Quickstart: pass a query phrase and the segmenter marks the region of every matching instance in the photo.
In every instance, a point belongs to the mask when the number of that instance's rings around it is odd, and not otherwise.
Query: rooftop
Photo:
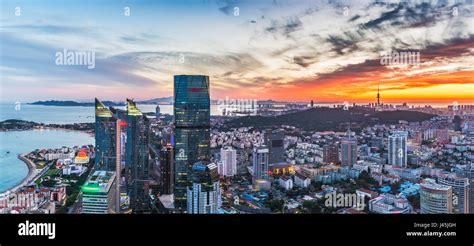
[[[299,177],[298,178],[303,180],[308,179],[310,179],[304,175],[299,173],[295,173],[295,177]]]
[[[112,185],[114,181],[115,177],[115,172],[109,171],[95,171],[93,174],[86,182],[81,188],[82,192],[87,193],[107,193]]]
[[[112,117],[113,115],[113,113],[101,102],[96,98],[95,101],[95,115],[99,117]]]
[[[138,108],[136,105],[136,103],[131,99],[127,99],[127,114],[133,116],[142,116],[143,114]]]
[[[435,181],[431,179],[424,179],[420,184],[420,185],[422,188],[431,190],[436,191],[447,191],[451,189],[451,187],[446,185],[438,184]]]
[[[161,203],[162,203],[165,208],[170,209],[174,209],[174,195],[172,194],[168,195],[162,195],[158,198]]]

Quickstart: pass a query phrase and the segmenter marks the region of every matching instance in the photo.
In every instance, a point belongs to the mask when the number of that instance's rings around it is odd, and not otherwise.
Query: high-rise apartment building
[[[233,148],[229,146],[228,146],[221,148],[220,155],[220,160],[221,158],[219,174],[226,177],[231,177],[236,175],[237,173],[237,151]]]
[[[346,136],[342,138],[341,143],[341,165],[344,166],[352,166],[357,163],[357,140],[352,134],[350,130],[346,133]]]
[[[255,147],[253,150],[253,172],[253,178],[254,182],[260,180],[269,180],[269,173],[268,175],[269,167],[269,149],[265,146],[258,146],[260,147]]]
[[[453,213],[465,214],[469,214],[470,188],[469,179],[464,177],[459,177],[453,174],[451,175],[442,175],[438,177],[438,183],[444,185],[452,187],[454,197],[453,202]]]
[[[192,165],[191,180],[191,186],[187,187],[187,212],[190,214],[216,214],[221,205],[221,193],[219,181],[219,175],[217,171],[217,165],[213,163],[208,164],[204,162],[200,162]]]
[[[391,165],[401,167],[406,167],[407,165],[407,132],[401,131],[394,131],[388,138],[388,164]]]
[[[323,162],[327,164],[333,163],[334,164],[339,163],[339,149],[337,145],[335,144],[331,144],[333,145],[324,145],[323,148]]]
[[[420,187],[420,210],[422,214],[449,214],[453,212],[453,194],[452,187],[446,185],[438,184],[432,179],[426,179],[421,182]]]

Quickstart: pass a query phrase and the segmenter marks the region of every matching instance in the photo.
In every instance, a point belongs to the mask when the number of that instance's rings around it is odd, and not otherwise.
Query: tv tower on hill
[[[378,84],[377,97],[376,96],[377,100],[377,108],[381,107],[380,106],[380,89],[379,85],[380,85],[378,81]]]

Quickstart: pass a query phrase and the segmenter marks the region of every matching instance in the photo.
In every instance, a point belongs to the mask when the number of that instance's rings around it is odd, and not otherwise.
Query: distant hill
[[[45,127],[50,127],[54,128],[63,129],[83,131],[93,132],[95,128],[95,123],[84,123],[62,124],[47,124],[21,120],[15,119],[8,119],[0,122],[0,131],[10,131],[27,130],[31,130],[35,128],[40,126]]]
[[[137,104],[173,104],[174,102],[174,101],[173,97],[169,96],[171,97],[156,98],[142,101],[137,101]],[[217,105],[219,101],[220,100],[211,100],[211,104],[213,105]]]
[[[161,98],[157,98],[141,101],[137,101],[137,104],[172,104],[173,102],[173,97],[165,97]]]
[[[38,101],[29,104],[33,105],[54,106],[94,106],[94,102],[79,102],[68,100],[63,101],[53,100],[49,100],[47,101]],[[156,104],[173,104],[174,100],[172,96],[168,97],[156,98],[140,101],[136,101],[137,104],[158,105]],[[107,106],[125,106],[125,103],[123,102],[101,101]],[[262,104],[269,103],[285,103],[281,102],[272,100],[259,100],[258,102]],[[218,105],[221,100],[212,99],[211,102],[212,105]],[[222,101],[226,99],[221,99]]]
[[[360,107],[355,107],[348,110],[340,108],[315,108],[288,114],[273,117],[253,116],[248,116],[242,117],[229,121],[226,125],[230,127],[250,126],[254,126],[259,128],[271,126],[290,125],[310,131],[343,130],[346,128],[348,122],[357,126],[362,127],[377,124],[394,124],[402,120],[410,122],[427,120],[435,116],[435,115],[411,111],[376,111],[372,109]]]
[[[85,107],[90,106],[95,106],[94,102],[86,102],[80,103],[82,102],[68,101],[64,101],[51,100],[47,101],[39,101],[31,103],[29,104],[34,105],[53,106],[81,106]],[[115,103],[117,102],[107,101],[102,101],[103,104],[107,106],[125,106],[125,103],[121,102]]]

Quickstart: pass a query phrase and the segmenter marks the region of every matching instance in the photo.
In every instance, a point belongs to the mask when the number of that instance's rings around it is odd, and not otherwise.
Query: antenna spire
[[[380,82],[378,82],[377,97],[377,107],[380,107]]]

